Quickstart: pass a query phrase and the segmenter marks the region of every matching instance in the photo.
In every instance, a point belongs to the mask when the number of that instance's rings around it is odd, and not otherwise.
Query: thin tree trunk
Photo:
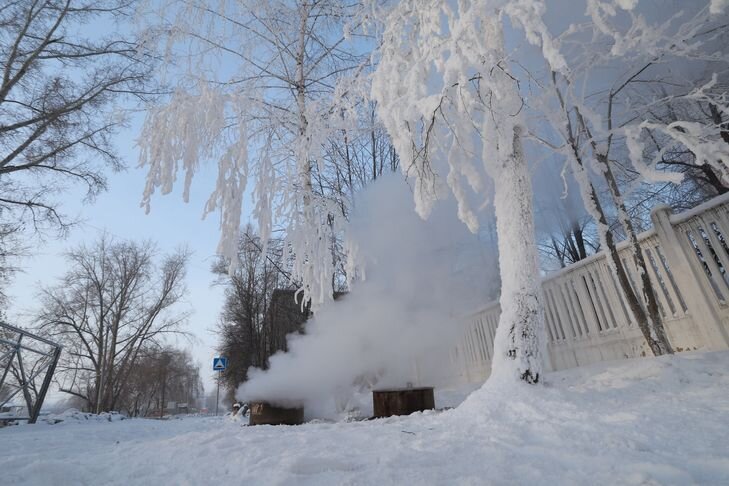
[[[554,237],[551,237],[552,246],[560,262],[560,268],[565,268],[565,265],[566,267],[564,255],[557,242]]]
[[[572,125],[563,97],[557,85],[556,73],[552,72],[553,87],[560,103],[565,125],[567,132],[564,136],[569,148],[568,155],[573,164],[576,179],[579,185],[586,209],[596,220],[601,241],[606,249],[611,268],[616,276],[631,313],[651,350],[656,356],[674,352],[667,338],[658,307],[656,296],[648,275],[646,264],[633,226],[621,197],[620,192],[606,156],[599,153],[594,141],[591,141],[594,155],[603,166],[603,170],[614,202],[618,210],[621,223],[629,236],[633,258],[640,273],[644,301],[647,305],[648,313],[641,305],[639,299],[632,286],[619,255],[613,235],[595,189],[586,172]],[[579,109],[575,107],[576,120],[589,138],[589,130]]]
[[[165,396],[167,377],[167,367],[166,356],[163,355],[163,372],[161,386],[161,390],[160,413],[160,418],[164,418],[164,412],[166,408],[165,405]]]
[[[297,162],[301,187],[303,192],[304,212],[307,217],[310,210],[312,189],[311,172],[308,153],[309,146],[308,122],[306,111],[306,83],[304,67],[306,48],[307,23],[310,5],[305,1],[300,7],[300,20],[299,29],[298,50],[296,58],[296,82],[297,106],[299,117],[299,137],[297,155]]]
[[[377,170],[377,157],[376,153],[377,149],[375,133],[374,129],[375,117],[375,112],[373,107],[371,120],[372,124],[372,127],[370,131],[371,144],[372,160],[372,181],[376,180],[378,175]]]
[[[578,260],[581,260],[587,258],[587,253],[585,245],[584,236],[582,230],[578,224],[573,224],[573,232],[575,240],[579,254]]]
[[[603,166],[603,173],[614,203],[617,207],[619,219],[629,238],[632,256],[640,277],[643,301],[646,306],[647,312],[643,312],[643,308],[639,305],[640,313],[636,315],[639,327],[654,355],[658,356],[666,354],[673,354],[673,349],[667,337],[659,309],[655,288],[649,278],[648,268],[633,225],[628,213],[608,159],[605,155],[597,154],[598,160]]]

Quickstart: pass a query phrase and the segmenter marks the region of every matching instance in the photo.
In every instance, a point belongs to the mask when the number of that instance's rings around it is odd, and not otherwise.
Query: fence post
[[[651,219],[663,253],[675,282],[683,296],[693,323],[702,335],[708,349],[713,350],[726,349],[729,345],[729,338],[721,324],[721,319],[716,310],[715,304],[706,293],[701,285],[701,279],[706,278],[699,265],[692,265],[690,258],[695,258],[694,255],[686,255],[682,245],[670,221],[672,210],[669,205],[657,205],[651,212]]]

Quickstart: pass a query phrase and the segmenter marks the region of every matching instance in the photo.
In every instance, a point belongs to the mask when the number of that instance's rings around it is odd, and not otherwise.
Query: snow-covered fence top
[[[651,216],[654,228],[639,235],[640,246],[649,265],[649,276],[657,291],[660,310],[674,348],[678,351],[699,349],[716,350],[729,348],[729,194],[725,194],[684,213],[673,215],[669,206],[654,207]],[[575,367],[601,361],[628,358],[651,354],[632,316],[604,252],[601,252],[546,277],[542,281],[544,296],[547,340],[547,366],[554,370]],[[455,380],[472,382],[486,379],[490,371],[494,336],[500,313],[499,302],[493,302],[462,318],[462,339],[453,356],[460,374]],[[620,258],[626,268],[631,284],[636,285],[640,280],[626,241],[618,245]]]

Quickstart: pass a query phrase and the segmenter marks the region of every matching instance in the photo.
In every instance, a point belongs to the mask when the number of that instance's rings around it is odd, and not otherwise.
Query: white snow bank
[[[60,413],[44,414],[39,416],[37,421],[36,426],[43,425],[52,425],[90,422],[94,423],[105,422],[115,422],[127,419],[127,416],[115,411],[96,414],[77,410],[79,409],[71,408]],[[16,425],[29,425],[25,419],[13,422]]]
[[[94,423],[105,422],[114,422],[127,419],[127,417],[118,412],[105,412],[97,414],[79,411],[80,410],[72,408],[58,414],[51,414],[39,417],[38,423],[44,423],[54,425],[63,423],[65,424],[90,422]]]
[[[116,423],[86,422],[59,427],[10,427],[0,430],[0,468],[4,485],[103,484],[224,484],[228,485],[289,484],[318,485],[345,484],[729,484],[729,352],[683,354],[672,357],[631,360],[548,374],[544,387],[491,383],[474,393],[457,409],[369,421],[309,424],[295,427],[246,426],[220,418],[192,418],[173,421],[127,420]]]

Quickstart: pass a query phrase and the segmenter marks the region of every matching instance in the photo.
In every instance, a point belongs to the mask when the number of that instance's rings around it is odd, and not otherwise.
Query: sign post
[[[213,370],[218,371],[217,384],[216,406],[215,411],[215,416],[219,415],[218,414],[219,397],[220,385],[220,380],[221,374],[227,367],[228,361],[228,357],[215,357],[213,361]]]

